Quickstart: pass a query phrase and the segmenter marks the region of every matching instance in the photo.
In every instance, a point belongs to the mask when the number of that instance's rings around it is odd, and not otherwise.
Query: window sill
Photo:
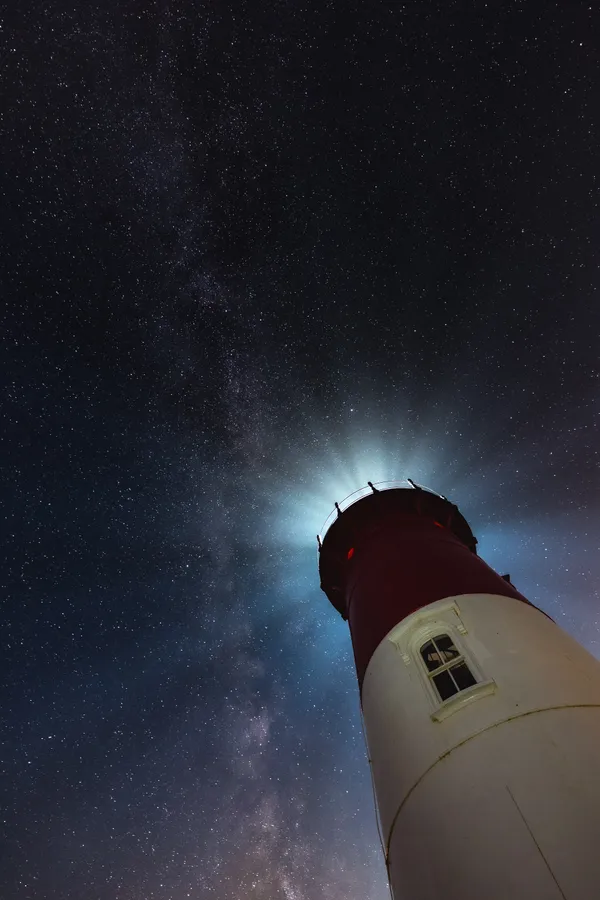
[[[442,721],[466,705],[482,697],[495,693],[496,689],[496,683],[492,680],[478,683],[449,698],[440,705],[431,715],[432,721]]]

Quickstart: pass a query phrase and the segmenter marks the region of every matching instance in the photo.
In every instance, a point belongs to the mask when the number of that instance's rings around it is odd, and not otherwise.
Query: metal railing
[[[318,545],[320,547],[326,533],[338,516],[352,505],[373,492],[382,491],[398,488],[405,488],[422,489],[443,499],[447,499],[444,496],[424,485],[416,483],[411,478],[398,481],[393,481],[369,482],[365,486],[360,488],[346,496],[342,501],[336,503],[333,510],[327,517],[317,537]]]

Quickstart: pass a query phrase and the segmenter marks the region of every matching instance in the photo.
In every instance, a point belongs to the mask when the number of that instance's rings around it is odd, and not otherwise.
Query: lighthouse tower
[[[600,663],[478,556],[472,531],[454,503],[411,482],[411,486],[372,491],[338,512],[320,544],[320,584],[335,608],[349,621],[386,862],[394,900],[591,900],[600,897]]]

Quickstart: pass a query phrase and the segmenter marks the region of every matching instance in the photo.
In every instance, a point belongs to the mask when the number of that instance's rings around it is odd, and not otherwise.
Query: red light
[[[355,550],[354,552],[354,548],[350,548],[347,554],[347,559],[349,560],[353,557]]]
[[[436,521],[434,521],[434,523],[437,527],[442,528],[444,528],[444,526],[440,523]]]

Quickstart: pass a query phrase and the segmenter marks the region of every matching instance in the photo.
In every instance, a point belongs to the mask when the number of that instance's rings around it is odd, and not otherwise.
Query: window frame
[[[392,630],[388,638],[397,648],[405,666],[414,671],[414,676],[422,688],[432,721],[440,722],[460,709],[478,699],[495,693],[497,689],[496,682],[488,677],[471,650],[468,639],[468,630],[461,616],[459,604],[455,598],[435,602],[435,609],[416,611]],[[442,702],[434,685],[428,675],[426,666],[419,649],[437,635],[447,634],[476,680],[476,684],[457,693]]]
[[[419,648],[419,657],[431,686],[440,704],[445,702],[474,687],[480,683],[477,673],[473,671],[461,647],[457,646],[451,634],[446,631],[440,631],[427,637]],[[437,639],[446,637],[456,651],[456,655],[433,669],[430,669],[426,662],[423,652],[428,644],[432,644],[441,660],[445,651],[438,646]],[[448,673],[456,690],[447,697],[442,697],[435,678],[444,672]],[[463,664],[474,682],[461,689],[451,670]]]

